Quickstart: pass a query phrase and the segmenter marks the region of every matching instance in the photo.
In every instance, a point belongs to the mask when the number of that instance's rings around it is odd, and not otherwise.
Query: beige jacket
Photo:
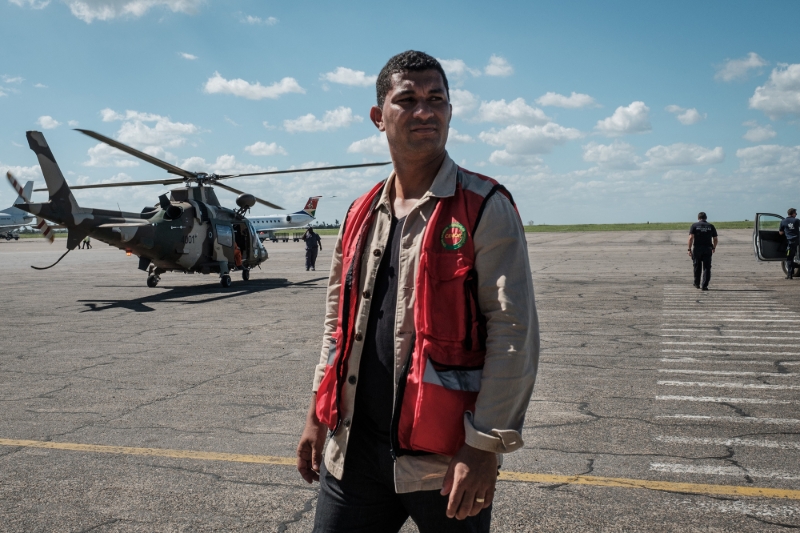
[[[464,418],[467,445],[501,454],[514,451],[523,445],[521,431],[537,373],[539,349],[539,330],[526,239],[519,217],[510,201],[503,194],[495,194],[489,200],[475,235],[473,236],[479,285],[478,297],[481,309],[487,319],[487,351],[474,413],[466,412]],[[464,172],[447,156],[429,190],[407,216],[402,229],[399,265],[395,339],[395,387],[410,351],[414,322],[415,287],[423,234],[435,206],[435,198],[454,196],[458,172]],[[397,458],[395,465],[395,488],[398,493],[440,489],[451,458],[439,455],[403,456]],[[392,172],[376,208],[377,212],[364,249],[359,287],[361,294],[373,292],[381,255],[373,253],[374,249],[384,250],[387,246],[392,214],[389,194],[394,176]],[[313,391],[318,389],[328,360],[330,339],[337,325],[342,272],[342,236],[340,232],[334,252],[327,294],[325,328],[320,359],[315,372]],[[340,402],[341,426],[328,443],[325,455],[326,468],[338,479],[342,478],[357,386],[344,386]],[[361,297],[358,303],[355,325],[356,333],[366,332],[371,299]],[[364,342],[354,342],[348,363],[348,374],[357,376]]]

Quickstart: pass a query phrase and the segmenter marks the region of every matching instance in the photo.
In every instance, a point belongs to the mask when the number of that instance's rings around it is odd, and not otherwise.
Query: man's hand
[[[687,253],[691,258],[692,256],[692,252],[690,248],[688,251],[687,249]]]
[[[323,446],[325,442],[327,427],[317,419],[315,408],[316,401],[316,395],[313,395],[311,407],[307,416],[306,425],[297,448],[297,468],[304,480],[310,484],[315,481],[319,481],[319,472],[321,467]]]
[[[450,495],[446,513],[449,518],[455,518],[462,520],[468,517],[477,515],[482,509],[487,508],[492,504],[497,477],[497,456],[492,452],[482,451],[465,444],[452,459],[445,477],[441,494]]]

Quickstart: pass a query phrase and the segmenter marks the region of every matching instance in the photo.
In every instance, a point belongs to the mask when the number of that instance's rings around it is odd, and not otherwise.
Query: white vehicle
[[[7,240],[18,239],[20,235],[15,231],[21,227],[31,225],[35,223],[35,217],[32,215],[16,207],[16,204],[27,203],[23,195],[29,197],[32,194],[33,182],[28,180],[24,187],[24,194],[17,197],[13,205],[0,213],[0,238],[4,238]]]
[[[275,230],[304,228],[310,225],[315,219],[315,214],[320,196],[309,198],[304,208],[297,212],[286,215],[248,216],[248,220],[250,220],[255,228],[261,240],[273,239]]]

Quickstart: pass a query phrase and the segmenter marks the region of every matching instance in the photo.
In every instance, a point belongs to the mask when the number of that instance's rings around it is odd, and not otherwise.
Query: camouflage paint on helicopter
[[[249,279],[250,271],[269,257],[252,224],[244,215],[256,202],[278,209],[284,209],[272,203],[218,182],[224,180],[239,177],[385,165],[390,163],[377,163],[228,175],[221,175],[187,171],[102,135],[88,130],[77,130],[89,136],[164,169],[180,177],[141,182],[86,185],[72,187],[78,189],[157,184],[161,185],[184,184],[172,190],[169,198],[165,195],[159,196],[159,204],[137,213],[79,207],[42,133],[34,131],[27,132],[28,145],[36,153],[46,182],[49,202],[18,204],[20,209],[68,228],[67,253],[76,248],[82,239],[88,236],[139,256],[139,269],[148,271],[147,286],[155,287],[163,273],[170,271],[207,274],[218,273],[223,287],[231,285],[230,271],[241,268],[244,281]],[[236,210],[221,207],[211,184],[238,194]],[[237,250],[241,255],[241,262],[237,256]]]

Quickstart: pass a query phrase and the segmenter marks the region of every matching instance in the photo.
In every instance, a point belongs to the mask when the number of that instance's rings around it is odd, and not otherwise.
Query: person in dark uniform
[[[318,253],[318,251],[322,249],[320,236],[314,232],[313,228],[308,228],[302,238],[306,245],[306,271],[310,270],[315,272],[315,264]]]
[[[798,243],[800,243],[800,220],[796,219],[797,212],[795,208],[790,208],[787,212],[787,217],[782,220],[779,229],[779,233],[785,236],[787,240],[786,268],[787,272],[786,279],[792,279],[795,266],[794,259],[798,249]]]
[[[693,260],[694,276],[694,287],[706,291],[708,287],[711,275],[711,268],[712,256],[718,244],[718,236],[714,225],[707,222],[707,216],[705,212],[698,213],[698,221],[691,226],[688,242],[688,253]],[[702,287],[701,284],[701,273],[704,273],[702,280]]]

